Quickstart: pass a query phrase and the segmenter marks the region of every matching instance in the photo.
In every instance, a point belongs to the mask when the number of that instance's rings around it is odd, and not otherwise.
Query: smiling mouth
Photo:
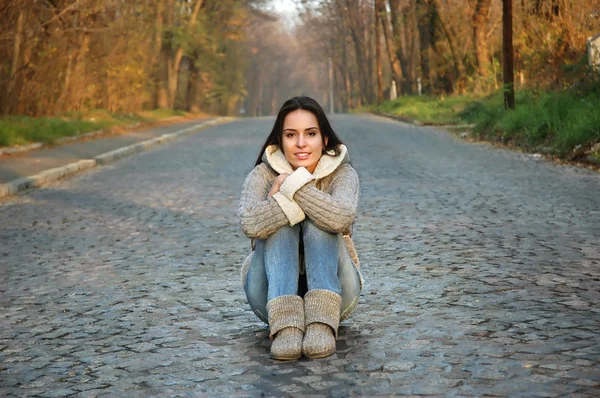
[[[302,160],[308,158],[310,154],[311,153],[296,153],[295,155],[298,159]]]

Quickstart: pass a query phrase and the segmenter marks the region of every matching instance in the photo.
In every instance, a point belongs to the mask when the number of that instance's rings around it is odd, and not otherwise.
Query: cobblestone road
[[[458,141],[447,134],[370,116],[336,116],[332,123],[349,147],[353,163],[361,178],[360,208],[354,236],[367,283],[357,311],[341,328],[337,354],[327,359],[281,363],[269,359],[267,329],[250,311],[241,288],[238,269],[250,245],[240,231],[235,217],[242,182],[272,124],[272,119],[243,120],[211,128],[192,136],[0,204],[0,396],[70,396],[216,396],[479,396],[592,397],[600,394],[600,175],[585,170],[555,165],[521,154]]]

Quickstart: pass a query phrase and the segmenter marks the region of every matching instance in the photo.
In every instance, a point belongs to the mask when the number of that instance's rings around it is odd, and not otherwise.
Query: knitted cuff
[[[303,186],[310,181],[316,179],[307,169],[303,167],[299,167],[284,180],[280,187],[280,192],[288,198],[288,199],[293,200],[294,194]]]
[[[278,204],[286,216],[289,222],[289,226],[294,226],[305,219],[305,214],[301,208],[299,207],[297,203],[289,199],[280,192],[276,192],[272,197]]]
[[[359,276],[361,292],[364,286],[364,280],[360,268],[360,263],[352,238],[348,235],[344,235],[343,238],[349,253],[351,259],[354,264],[355,268],[357,271]]]
[[[268,317],[270,332],[270,339],[273,340],[276,333],[285,328],[290,327],[295,327],[305,332],[305,326],[304,305],[302,297],[295,295],[285,295],[274,298],[268,301],[267,306]]]
[[[323,289],[315,289],[307,292],[304,297],[305,323],[307,326],[312,323],[322,323],[328,325],[334,330],[334,334],[337,338],[340,319],[341,302],[342,300],[340,295],[331,291]]]

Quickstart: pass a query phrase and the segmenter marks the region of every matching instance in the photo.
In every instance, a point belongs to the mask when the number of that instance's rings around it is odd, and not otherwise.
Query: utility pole
[[[329,95],[330,109],[330,113],[333,114],[334,112],[334,91],[333,70],[333,66],[332,59],[330,56],[329,61]]]
[[[503,67],[504,89],[504,101],[505,109],[515,109],[514,84],[514,60],[512,26],[512,0],[503,0]]]

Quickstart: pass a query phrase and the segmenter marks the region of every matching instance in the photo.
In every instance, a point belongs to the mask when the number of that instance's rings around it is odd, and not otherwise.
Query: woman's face
[[[316,116],[312,112],[301,109],[297,110],[289,113],[284,120],[283,127],[282,146],[285,157],[294,170],[300,167],[304,167],[312,174],[322,154],[327,141],[326,139],[324,144]]]

